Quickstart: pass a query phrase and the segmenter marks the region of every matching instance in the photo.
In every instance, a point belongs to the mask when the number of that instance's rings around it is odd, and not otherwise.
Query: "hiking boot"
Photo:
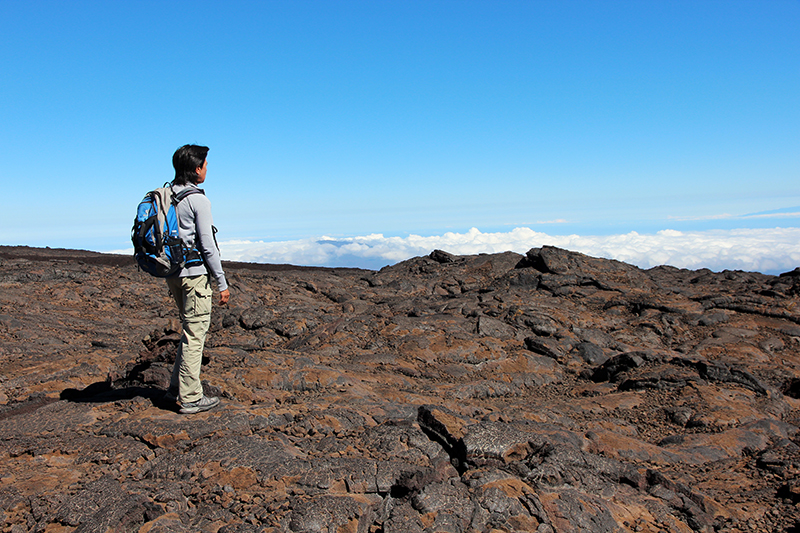
[[[178,388],[169,387],[165,393],[162,398],[165,401],[174,403],[178,401]]]
[[[192,414],[209,410],[220,404],[220,401],[218,397],[213,397],[203,396],[201,399],[194,402],[182,403],[180,413],[185,414]]]

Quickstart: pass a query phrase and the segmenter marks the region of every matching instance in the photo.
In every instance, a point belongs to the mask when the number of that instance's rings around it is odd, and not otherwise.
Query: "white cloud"
[[[684,222],[689,221],[701,221],[716,220],[737,219],[743,217],[740,217],[725,213],[725,214],[712,215],[696,216],[668,216],[667,218],[671,220]]]
[[[795,218],[800,217],[800,212],[783,212],[779,213],[765,213],[749,215],[742,216],[741,218],[747,219],[750,218]]]
[[[684,232],[666,229],[655,234],[630,233],[606,236],[554,236],[520,227],[508,232],[484,233],[474,228],[465,233],[447,233],[435,236],[385,237],[379,234],[342,238],[322,238],[275,242],[253,241],[228,241],[220,243],[223,259],[252,262],[326,266],[350,266],[375,269],[439,249],[458,255],[512,251],[522,254],[534,247],[550,245],[599,257],[619,260],[644,268],[665,264],[688,269],[708,268],[716,271],[731,269],[776,273],[791,270],[800,264],[800,228],[749,229]]]
[[[775,219],[792,218],[796,218],[800,217],[800,212],[796,212],[780,210],[776,212],[769,212],[740,215],[723,214],[702,216],[688,216],[684,217],[676,216],[668,216],[668,219],[680,222],[705,221],[714,220],[740,220],[777,218]]]

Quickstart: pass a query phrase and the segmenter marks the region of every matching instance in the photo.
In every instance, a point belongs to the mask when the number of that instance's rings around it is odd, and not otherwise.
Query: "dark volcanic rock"
[[[590,532],[792,531],[800,527],[800,314],[800,270],[777,276],[740,272],[688,271],[665,266],[644,270],[551,247],[534,248],[526,254],[456,256],[441,250],[376,271],[228,263],[232,305],[214,310],[202,375],[205,389],[223,397],[221,408],[186,417],[162,399],[181,331],[165,283],[137,271],[130,258],[79,251],[0,247],[0,500],[2,531],[252,532]]]

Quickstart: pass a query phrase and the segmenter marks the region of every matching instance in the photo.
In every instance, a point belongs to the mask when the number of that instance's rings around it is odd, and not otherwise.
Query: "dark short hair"
[[[179,185],[184,185],[188,182],[195,183],[199,177],[196,172],[197,167],[202,167],[206,158],[209,148],[204,146],[194,145],[187,144],[177,149],[173,156],[173,166],[175,170],[175,177],[172,184]]]

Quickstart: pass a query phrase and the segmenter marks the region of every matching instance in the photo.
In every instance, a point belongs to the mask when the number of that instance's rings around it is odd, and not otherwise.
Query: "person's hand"
[[[230,298],[230,293],[228,289],[225,290],[220,292],[220,298],[219,305],[226,305],[228,302]]]

